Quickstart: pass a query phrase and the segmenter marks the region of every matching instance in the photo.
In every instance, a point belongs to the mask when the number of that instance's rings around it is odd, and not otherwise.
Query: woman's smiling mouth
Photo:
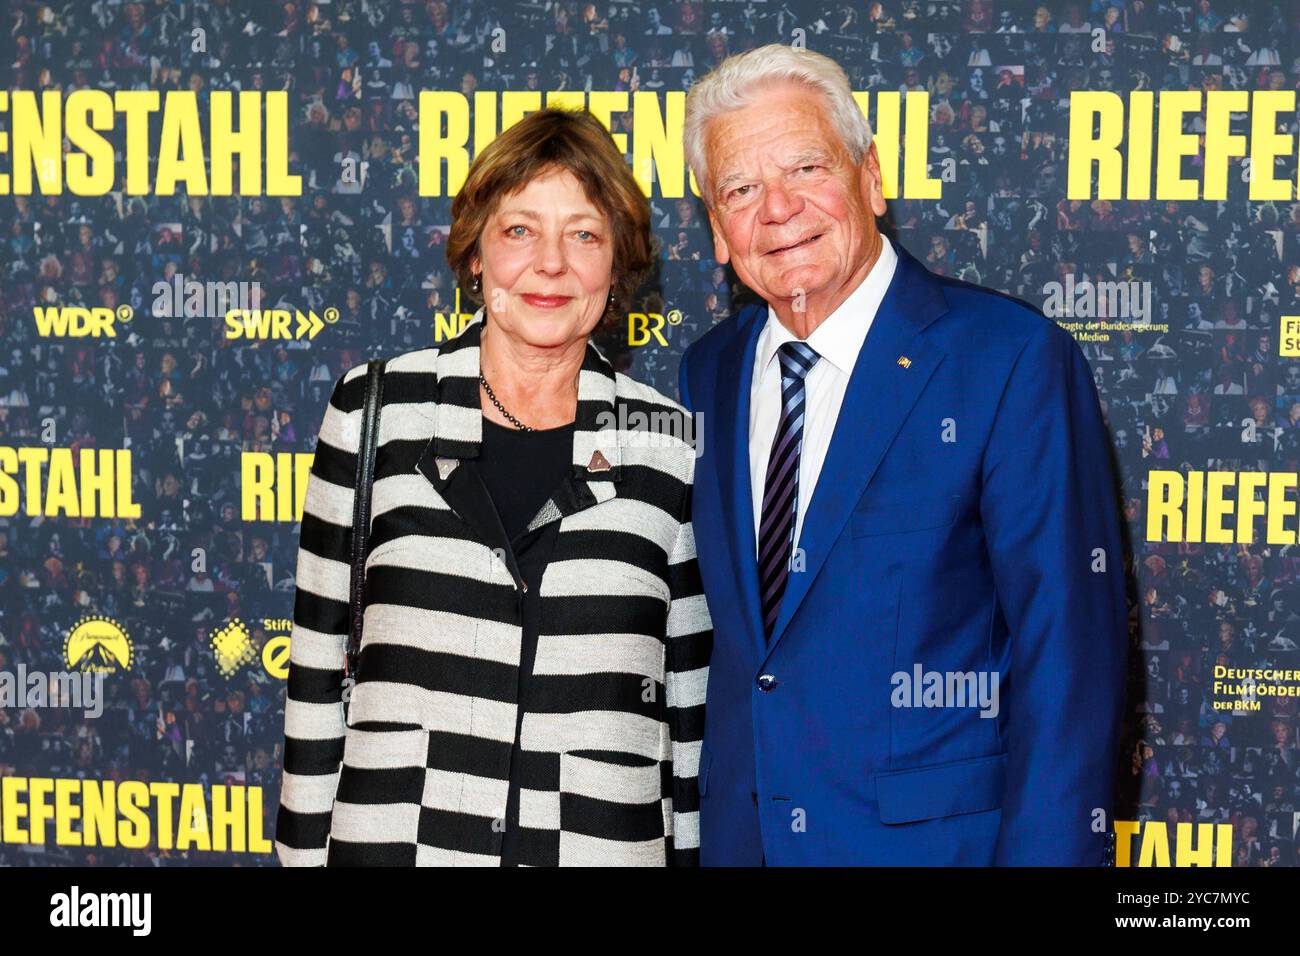
[[[529,293],[525,293],[521,295],[525,302],[532,306],[539,308],[551,309],[560,307],[568,303],[574,297],[565,295],[546,295]]]

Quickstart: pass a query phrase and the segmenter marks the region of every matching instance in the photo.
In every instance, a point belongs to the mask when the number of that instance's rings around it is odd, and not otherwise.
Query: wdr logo
[[[116,337],[115,326],[117,322],[129,323],[133,317],[133,310],[130,305],[122,304],[115,310],[102,307],[93,308],[75,307],[34,307],[33,312],[39,334],[43,337],[73,338],[90,337]]]

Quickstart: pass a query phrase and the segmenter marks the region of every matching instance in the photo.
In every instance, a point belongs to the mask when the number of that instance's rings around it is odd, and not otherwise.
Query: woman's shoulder
[[[640,449],[637,455],[660,468],[689,483],[693,477],[696,443],[695,418],[679,403],[654,387],[617,371],[615,392],[617,421],[612,423],[622,434],[620,442],[624,449]]]
[[[359,413],[364,405],[367,373],[373,361],[381,361],[382,380],[385,384],[382,394],[382,408],[399,400],[398,396],[418,390],[424,376],[436,377],[439,348],[435,346],[394,353],[382,353],[346,363],[334,382],[330,403],[344,413]],[[397,376],[404,378],[405,382],[398,381]]]
[[[365,358],[345,367],[336,382],[345,384],[365,376],[371,363],[377,360],[382,363],[382,370],[385,374],[392,373],[416,374],[421,373],[436,374],[438,354],[441,348],[434,346],[393,353],[382,353]]]
[[[437,365],[437,360],[441,350],[441,345],[435,345],[394,353],[390,353],[376,356],[384,361],[384,370],[407,373],[416,373],[425,372],[431,374],[436,373]]]
[[[659,390],[622,372],[615,372],[616,398],[621,403],[646,405],[686,415],[687,411],[682,405]]]

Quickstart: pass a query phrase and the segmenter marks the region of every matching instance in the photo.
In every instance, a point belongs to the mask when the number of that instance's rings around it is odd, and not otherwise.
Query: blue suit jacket
[[[898,266],[860,352],[801,533],[804,569],[792,571],[771,642],[764,641],[758,591],[748,441],[753,356],[767,306],[751,306],[713,328],[689,349],[681,365],[682,402],[702,416],[703,445],[694,488],[694,533],[714,631],[699,779],[702,865],[891,865],[1100,864],[1105,862],[1128,651],[1125,567],[1109,444],[1090,367],[1071,335],[1034,309],[999,293],[932,274],[897,242]],[[896,673],[997,673],[1000,703],[996,717],[981,717],[979,706],[905,707]]]

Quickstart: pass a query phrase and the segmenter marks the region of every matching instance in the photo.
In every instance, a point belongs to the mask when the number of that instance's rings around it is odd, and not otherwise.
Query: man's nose
[[[760,215],[764,223],[779,224],[786,221],[802,209],[802,200],[795,194],[789,191],[781,181],[765,183],[763,200]]]

